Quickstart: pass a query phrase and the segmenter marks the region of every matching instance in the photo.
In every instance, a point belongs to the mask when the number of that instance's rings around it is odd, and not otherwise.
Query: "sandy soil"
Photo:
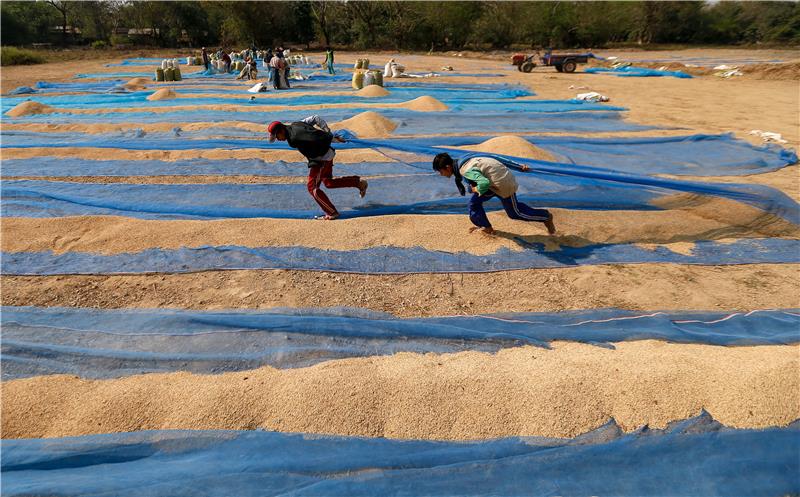
[[[617,345],[615,351],[572,343],[556,343],[551,351],[526,347],[505,350],[497,354],[413,355],[331,361],[309,368],[281,371],[268,368],[220,376],[146,375],[96,383],[63,376],[3,382],[3,437],[50,436],[160,428],[256,428],[375,436],[468,439],[513,435],[571,436],[595,428],[612,416],[627,430],[649,423],[655,427],[698,413],[703,407],[725,424],[743,427],[783,425],[799,417],[798,347],[710,347],[645,341]],[[190,308],[195,309],[353,306],[388,312],[398,316],[426,316],[514,311],[553,311],[607,307],[676,310],[741,310],[800,307],[800,265],[691,266],[668,264],[594,266],[481,274],[423,275],[361,275],[292,271],[212,271],[200,273],[111,276],[0,277],[3,305]],[[257,245],[300,244],[323,248],[351,249],[385,244],[488,253],[500,247],[516,248],[511,233],[552,244],[629,242],[687,253],[697,239],[727,240],[752,236],[798,236],[797,228],[738,204],[680,199],[669,212],[555,212],[561,235],[548,240],[538,224],[527,225],[491,215],[502,236],[466,235],[467,216],[395,216],[324,223],[255,219],[218,222],[148,221],[108,217],[81,217],[57,219],[3,219],[2,250],[82,250],[113,253],[150,247],[194,246],[210,243]],[[714,77],[644,79],[582,74],[559,74],[545,67],[528,74],[510,70],[506,53],[476,59],[446,56],[395,56],[416,73],[451,65],[458,71],[507,74],[496,81],[530,85],[541,99],[565,99],[590,89],[611,96],[611,103],[629,108],[628,118],[635,122],[678,129],[591,136],[622,136],[728,132],[756,144],[760,140],[748,134],[752,128],[782,133],[792,148],[800,145],[798,82],[789,68],[757,67],[747,76],[726,80]],[[2,158],[30,158],[47,155],[101,159],[263,158],[269,160],[299,161],[296,151],[230,150],[138,151],[91,148],[2,149]],[[108,59],[3,69],[2,91],[40,80],[63,80],[77,72],[120,72],[139,68],[102,67]],[[139,127],[149,131],[233,126],[263,133],[262,123],[100,124],[15,125],[4,129],[68,130],[98,133]],[[797,166],[758,176],[719,178],[723,181],[768,184],[800,199]],[[339,150],[338,162],[392,160],[374,151]],[[398,105],[423,111],[443,109],[441,103],[425,97]],[[390,132],[391,124],[363,118],[358,123],[381,137]],[[732,56],[728,51],[702,50],[675,55]],[[446,82],[494,82],[491,78],[458,78]],[[504,148],[523,145],[506,136],[499,141]],[[798,59],[800,52],[786,51],[779,58]],[[140,81],[131,83],[154,91],[159,86]],[[342,63],[365,54],[341,54]],[[159,112],[181,108],[179,99]],[[414,80],[422,85],[444,80]],[[231,181],[260,181],[246,176]],[[759,53],[736,51],[738,57]]]
[[[575,211],[552,209],[560,235],[548,236],[542,224],[514,222],[500,212],[490,213],[490,219],[498,232],[496,237],[477,232],[469,233],[471,224],[465,215],[406,215],[356,218],[325,224],[314,220],[257,219],[233,219],[218,221],[164,221],[105,216],[84,216],[53,218],[6,218],[2,225],[2,248],[8,252],[52,250],[56,252],[75,251],[111,254],[158,248],[198,247],[208,245],[279,246],[296,245],[335,250],[356,250],[376,246],[421,247],[431,250],[454,252],[464,251],[480,255],[492,253],[503,247],[515,250],[523,249],[517,238],[530,243],[543,243],[553,251],[561,246],[583,246],[604,243],[664,244],[669,248],[676,244],[705,240],[725,240],[737,238],[800,237],[800,228],[784,220],[734,202],[717,200],[704,202],[678,210],[662,211]]]
[[[102,308],[155,307],[202,309],[296,307],[361,307],[406,317],[508,312],[541,312],[612,307],[641,310],[743,310],[800,307],[800,264],[760,264],[722,267],[667,264],[584,266],[559,269],[545,269],[475,274],[362,275],[322,272],[253,270],[237,271],[212,271],[190,274],[62,276],[2,276],[3,304],[8,305],[71,306]]]
[[[240,149],[230,150],[222,149],[154,150],[134,150],[107,148],[67,147],[57,149],[35,147],[22,149],[2,149],[2,159],[23,159],[44,156],[76,157],[92,160],[151,160],[174,161],[199,158],[212,159],[241,159],[260,158],[266,161],[273,161],[302,162],[303,158],[297,151],[289,150]],[[426,160],[424,157],[398,152],[392,152],[392,158],[373,150],[364,149],[337,150],[336,158],[339,163],[372,162],[393,162],[397,160],[412,162]]]
[[[615,350],[574,343],[554,343],[551,350],[527,347],[502,350],[495,355],[471,352],[445,355],[400,353],[390,357],[374,357],[333,361],[302,369],[277,370],[269,367],[224,375],[156,374],[104,381],[90,381],[68,376],[41,377],[3,383],[3,438],[73,436],[95,433],[163,429],[257,429],[399,438],[464,440],[517,435],[569,437],[594,429],[613,417],[625,431],[647,424],[661,429],[671,421],[697,415],[703,408],[724,425],[736,427],[760,427],[784,425],[800,417],[800,378],[795,374],[800,364],[799,346],[717,347],[642,341],[617,344]]]

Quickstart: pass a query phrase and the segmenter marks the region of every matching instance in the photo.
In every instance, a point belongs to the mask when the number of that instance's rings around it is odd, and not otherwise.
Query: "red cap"
[[[269,134],[269,142],[271,143],[276,140],[276,132],[281,129],[284,129],[285,127],[283,123],[279,121],[274,121],[269,124],[267,129]]]

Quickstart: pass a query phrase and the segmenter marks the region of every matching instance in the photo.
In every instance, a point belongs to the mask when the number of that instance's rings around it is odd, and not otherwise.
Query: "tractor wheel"
[[[558,73],[559,72],[563,72],[563,66],[560,64],[556,64],[558,65],[554,65],[554,66]]]
[[[530,73],[535,66],[535,64],[529,61],[527,61],[522,64],[521,63],[520,69],[521,71],[526,73]]]
[[[568,60],[563,63],[563,71],[567,73],[573,73],[575,70],[577,66],[576,62],[573,60]]]
[[[522,69],[522,64],[520,63],[521,64],[517,64],[516,66],[519,72],[520,71],[521,73]]]

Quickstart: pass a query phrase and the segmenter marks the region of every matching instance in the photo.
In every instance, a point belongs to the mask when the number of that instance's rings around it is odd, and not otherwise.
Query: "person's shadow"
[[[493,235],[510,240],[527,250],[533,250],[538,254],[566,265],[578,265],[580,260],[590,257],[595,250],[601,246],[585,238],[573,235],[536,235],[522,236],[512,233],[499,230],[495,230]]]

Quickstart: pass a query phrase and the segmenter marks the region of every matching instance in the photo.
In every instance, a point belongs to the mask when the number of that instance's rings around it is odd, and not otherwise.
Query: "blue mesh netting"
[[[155,431],[50,439],[3,440],[2,495],[164,496],[333,496],[417,495],[438,496],[546,496],[559,495],[672,496],[791,495],[800,492],[797,454],[800,450],[800,430],[795,426],[758,430],[728,429],[705,414],[673,424],[663,431],[644,428],[627,435],[613,422],[573,439],[510,438],[473,442],[414,441],[276,433],[261,431]]]
[[[526,137],[529,141],[553,154],[559,161],[607,168],[637,174],[688,174],[701,176],[757,174],[775,170],[798,161],[795,152],[776,145],[757,147],[728,135],[692,135],[688,136],[636,138],[587,138],[570,136],[556,137]],[[6,160],[2,162],[4,176],[37,175],[41,176],[120,175],[125,171],[134,176],[175,174],[228,174],[304,175],[303,167],[292,168],[278,167],[284,174],[276,174],[268,163],[261,162],[260,174],[253,166],[254,161],[213,161],[214,166],[203,160],[180,163],[147,161],[96,161],[67,158],[42,157],[22,160]],[[212,128],[196,131],[183,131],[177,128],[171,133],[145,133],[139,130],[95,136],[95,140],[103,145],[124,148],[134,140],[150,148],[207,148],[211,147],[287,148],[285,144],[270,144],[264,140],[264,134],[236,128]],[[4,147],[49,145],[54,144],[86,145],[86,135],[81,133],[42,133],[19,131],[3,131],[0,135]],[[481,143],[488,137],[443,136],[439,137],[394,139],[393,143],[425,146],[463,146]],[[397,174],[413,171],[401,163],[390,164],[338,165],[349,170],[357,166],[362,174],[385,174],[391,169]],[[415,163],[414,167],[430,170],[428,163]],[[343,144],[336,148],[349,148],[353,145]],[[241,141],[242,137],[259,141]],[[219,141],[207,141],[211,136]],[[198,167],[180,167],[194,165]]]
[[[111,184],[77,183],[36,180],[4,180],[0,186],[2,215],[12,217],[55,217],[75,215],[121,215],[146,219],[252,218],[257,217],[290,218],[308,218],[318,214],[319,207],[307,191],[305,184]],[[416,180],[413,188],[408,188],[409,179],[400,177],[376,178],[370,181],[370,190],[366,199],[360,199],[356,189],[328,190],[329,195],[344,217],[355,217],[411,213],[462,213],[466,211],[466,200],[458,195],[453,184],[431,174],[429,178]],[[651,202],[664,193],[644,186],[615,183],[604,185],[574,177],[551,177],[519,174],[518,200],[540,206],[591,209],[626,209],[651,210],[658,209]],[[499,202],[488,202],[486,208],[492,210],[501,209]],[[782,212],[779,204],[763,206],[778,213]]]
[[[562,193],[568,195],[566,185],[570,185],[569,191],[574,192],[583,188],[588,188],[579,194],[580,201],[576,203],[577,197],[566,202],[574,208],[581,208],[576,204],[588,201],[597,209],[602,204],[608,206],[615,205],[611,197],[606,197],[600,202],[594,202],[613,190],[624,187],[627,191],[625,194],[638,196],[631,205],[641,201],[644,196],[663,194],[668,191],[716,196],[745,203],[800,225],[800,205],[795,201],[779,190],[761,185],[739,184],[720,184],[677,180],[634,174],[603,168],[562,163],[546,162],[494,154],[463,153],[461,159],[477,155],[490,156],[502,162],[513,170],[520,171],[520,165],[526,165],[531,169],[527,172],[535,175],[540,182],[538,186],[540,194],[546,181],[558,186]],[[342,134],[353,144],[376,149],[381,148],[421,154],[433,155],[440,151],[440,148],[388,140],[365,140],[356,138],[345,130]],[[555,205],[540,197],[535,199],[541,205]],[[452,153],[454,157],[459,158],[459,153]],[[615,194],[623,194],[618,189]]]
[[[470,350],[495,352],[503,348],[527,345],[547,347],[548,341],[567,340],[607,346],[613,342],[652,339],[674,342],[732,346],[790,344],[800,342],[800,313],[796,310],[766,310],[737,313],[677,311],[663,312],[599,309],[553,313],[514,313],[426,318],[396,318],[387,314],[358,309],[281,309],[266,311],[197,311],[158,309],[132,310],[104,310],[79,308],[2,307],[2,380],[49,374],[72,374],[88,378],[108,378],[154,372],[189,371],[197,373],[218,373],[251,369],[266,365],[282,368],[304,367],[327,360],[402,352],[449,353]]]
[[[96,93],[76,95],[6,97],[2,99],[2,112],[6,112],[22,102],[29,100],[67,110],[72,109],[92,109],[114,107],[126,108],[149,107],[199,106],[203,105],[256,106],[308,106],[348,102],[355,106],[363,104],[378,105],[404,102],[426,94],[449,104],[453,110],[473,111],[487,109],[496,112],[564,112],[572,110],[625,110],[624,108],[576,100],[557,101],[537,100],[514,100],[506,102],[502,90],[483,93],[478,91],[462,92],[445,90],[431,91],[410,91],[404,89],[383,97],[371,98],[355,95],[302,95],[280,94],[278,99],[273,92],[264,98],[244,90],[235,94],[238,98],[228,98],[186,97],[175,99],[152,101],[146,99],[153,91],[141,91],[122,94],[112,93]],[[253,95],[257,96],[255,101],[249,100]]]
[[[800,241],[792,239],[741,239],[734,242],[697,241],[689,254],[673,252],[666,247],[650,249],[632,244],[590,244],[583,246],[564,246],[546,249],[542,236],[534,237],[537,241],[528,241],[521,237],[513,237],[521,250],[500,249],[494,253],[479,256],[464,252],[444,252],[417,247],[409,248],[384,246],[342,251],[296,246],[263,247],[217,246],[171,249],[151,248],[136,252],[109,255],[74,251],[57,254],[50,252],[2,252],[2,270],[4,274],[27,275],[87,274],[131,274],[160,272],[177,273],[210,270],[264,269],[318,270],[340,272],[382,274],[487,272],[539,268],[556,268],[580,265],[656,263],[719,265],[769,263],[800,263]]]
[[[738,64],[769,63],[776,63],[785,62],[785,59],[775,59],[755,58],[744,53],[739,55],[735,54],[731,54],[711,56],[689,56],[685,54],[664,54],[656,56],[651,52],[645,52],[640,54],[634,53],[625,53],[619,58],[626,61],[665,63],[674,62],[699,65],[706,67],[724,64],[734,65]],[[769,54],[774,58],[775,54]]]
[[[509,98],[535,95],[529,88],[520,85],[500,84],[481,84],[449,83],[431,80],[423,80],[422,82],[388,81],[384,85],[387,90],[398,95],[406,95],[410,98],[425,95],[427,91],[438,91],[449,90],[453,96],[460,98],[478,98],[488,94],[489,98]],[[56,93],[135,93],[122,86],[128,81],[122,78],[103,81],[55,82],[37,82],[34,88],[22,87],[20,92],[11,91],[9,95],[32,93],[44,95]],[[334,79],[316,78],[309,80],[292,82],[292,91],[284,91],[278,92],[283,99],[303,98],[302,93],[324,91],[352,91],[347,75],[338,75]],[[179,93],[189,94],[194,93],[211,93],[227,95],[236,95],[251,94],[246,91],[247,87],[227,87],[216,81],[205,82],[195,80],[191,81],[153,83],[152,89],[168,87],[175,89]],[[215,88],[205,88],[212,85]]]
[[[337,108],[325,109],[324,116],[331,123],[352,117],[358,113],[371,110],[376,111],[399,124],[395,135],[485,132],[489,130],[496,132],[531,133],[536,132],[591,132],[614,131],[640,131],[654,128],[624,121],[620,112],[600,110],[581,111],[590,108],[566,103],[570,110],[562,112],[494,112],[478,109],[467,112],[418,112],[401,109],[359,108]],[[253,106],[251,111],[239,110],[243,106],[232,105],[229,110],[187,110],[153,113],[144,109],[140,112],[113,112],[93,114],[56,113],[31,115],[19,118],[4,117],[4,122],[13,123],[37,122],[42,123],[135,123],[174,122],[178,123],[228,121],[267,123],[273,120],[291,121],[303,119],[315,111],[305,110],[258,111],[258,106]]]
[[[427,95],[446,102],[470,104],[474,107],[499,106],[500,100],[531,96],[531,92],[524,87],[507,85],[474,85],[468,88],[438,84],[438,85],[385,87],[391,93],[383,97],[361,98],[354,92],[350,95],[307,95],[308,91],[334,91],[338,89],[317,86],[297,87],[295,92],[283,92],[269,91],[263,94],[270,97],[256,100],[258,105],[315,105],[340,103],[344,100],[359,103],[397,103]],[[2,98],[2,113],[24,101],[31,100],[44,104],[66,109],[87,109],[110,106],[117,107],[196,105],[223,104],[234,105],[249,104],[249,98],[255,94],[247,92],[248,87],[231,88],[224,91],[193,87],[186,88],[176,85],[175,90],[179,96],[209,93],[241,97],[240,99],[228,98],[185,98],[157,101],[146,100],[157,88],[146,91],[127,92],[123,94],[116,93],[118,86],[103,87],[105,91],[70,95],[23,95]],[[547,105],[556,109],[562,109],[567,106],[585,105],[587,102],[527,100],[519,100],[512,110],[530,110],[534,111]],[[581,108],[590,109],[624,110],[619,107],[594,104]]]
[[[588,68],[584,70],[585,73],[596,74],[611,74],[622,77],[659,77],[666,76],[687,79],[693,78],[691,75],[680,71],[673,71],[652,69],[630,66],[625,66],[612,69],[597,67]]]
[[[307,162],[266,161],[259,159],[234,159],[220,160],[198,159],[175,161],[139,160],[90,160],[67,157],[44,156],[30,159],[7,159],[0,162],[3,176],[42,176],[63,177],[86,176],[108,176],[219,175],[298,176],[305,176],[308,171]],[[335,170],[337,175],[389,175],[430,174],[431,168],[429,162],[400,163],[394,162],[360,162],[356,163],[336,163]]]

